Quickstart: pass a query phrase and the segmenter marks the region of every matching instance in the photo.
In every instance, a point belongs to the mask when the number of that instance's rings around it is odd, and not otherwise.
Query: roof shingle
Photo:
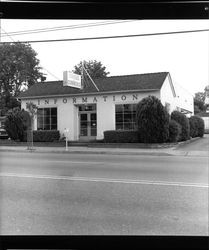
[[[63,86],[63,81],[54,81],[39,83],[35,84],[25,91],[20,94],[19,98],[37,97],[41,97],[61,95],[65,95],[82,94],[106,92],[124,91],[137,90],[141,91],[150,90],[160,90],[165,79],[169,73],[167,72],[161,72],[157,73],[153,73],[130,75],[114,76],[103,78],[99,78],[94,80],[94,81],[100,91],[98,92],[93,84],[89,80],[85,85],[84,89],[79,89],[67,86]]]

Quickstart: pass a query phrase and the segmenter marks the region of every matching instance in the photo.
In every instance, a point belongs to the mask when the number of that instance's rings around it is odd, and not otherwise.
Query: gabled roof
[[[163,84],[165,79],[169,73],[167,72],[160,72],[158,73],[153,73],[130,75],[114,76],[103,78],[99,78],[94,80],[94,81],[98,88],[99,92],[97,90],[90,80],[86,83],[84,89],[79,89],[67,86],[63,86],[63,81],[54,81],[39,83],[35,84],[25,91],[20,94],[19,98],[40,97],[68,95],[84,94],[88,94],[93,93],[93,94],[107,92],[130,91],[135,91],[133,90],[142,91],[160,90]]]

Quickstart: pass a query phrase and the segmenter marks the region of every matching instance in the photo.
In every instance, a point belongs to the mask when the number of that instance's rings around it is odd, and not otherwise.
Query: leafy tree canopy
[[[106,67],[102,65],[103,64],[99,61],[93,60],[89,60],[91,61],[83,61],[83,64],[85,68],[91,77],[92,79],[101,78],[108,77],[106,76],[110,73],[106,71]],[[73,72],[81,75],[82,71],[82,60],[80,63],[74,66],[74,68]],[[84,70],[84,74],[85,76],[85,72]]]
[[[195,93],[194,102],[194,113],[197,114],[201,112],[204,112],[206,110],[207,106],[205,102],[207,93],[207,85],[204,90],[204,92],[199,92]]]
[[[203,102],[204,104],[205,96],[205,92],[198,92],[196,93],[195,94],[195,99]]]
[[[0,81],[1,99],[3,100],[0,105],[0,109],[5,108],[9,109],[15,107],[10,105],[12,99],[18,96],[21,90],[25,88],[29,87],[38,81],[43,79],[44,75],[41,71],[41,67],[39,65],[39,61],[36,56],[38,54],[31,48],[30,44],[20,43],[11,43],[7,44],[2,43],[0,47]],[[16,105],[14,101],[13,100],[13,104]]]

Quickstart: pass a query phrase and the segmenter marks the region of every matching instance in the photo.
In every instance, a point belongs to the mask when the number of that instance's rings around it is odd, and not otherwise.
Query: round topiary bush
[[[204,121],[200,116],[199,118],[198,132],[198,136],[201,137],[205,136],[204,135],[205,129],[205,125]]]
[[[158,98],[154,96],[149,96],[145,98],[144,98],[137,104],[136,113],[137,131],[138,129],[139,138],[140,142],[147,143],[162,143],[167,141],[169,136],[169,115],[164,106],[163,106]]]
[[[172,142],[177,142],[179,139],[179,137],[181,133],[181,125],[177,122],[174,120],[170,120],[169,125],[169,140],[167,141]]]
[[[185,115],[178,111],[173,111],[171,114],[171,119],[176,121],[177,122],[181,125],[181,131],[179,141],[185,141],[190,139],[190,127],[189,120]]]
[[[195,116],[191,116],[189,119],[190,127],[190,136],[193,138],[198,136],[198,124],[199,122],[198,123],[199,118],[198,120],[199,117]]]

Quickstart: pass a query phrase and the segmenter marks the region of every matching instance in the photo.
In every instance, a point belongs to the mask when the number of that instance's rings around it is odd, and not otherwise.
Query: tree
[[[22,43],[12,43],[6,44],[3,43],[0,47],[0,83],[1,99],[3,100],[0,104],[0,109],[7,109],[12,108],[19,105],[16,99],[20,92],[24,88],[28,88],[39,80],[43,80],[44,75],[41,71],[41,67],[39,65],[39,61],[36,56],[38,55],[32,48],[29,44]]]
[[[108,72],[106,72],[106,67],[102,65],[102,63],[95,60],[92,60],[88,61],[84,61],[83,64],[85,68],[91,77],[92,79],[101,78],[108,77],[106,76],[110,73]],[[74,66],[74,68],[73,72],[77,74],[82,74],[82,60],[80,63]],[[85,75],[85,70],[84,73]]]
[[[205,102],[199,99],[194,98],[194,113],[197,114],[201,112],[204,112],[206,109],[206,105],[203,103]]]
[[[194,102],[194,114],[197,114],[201,112],[205,112],[207,108],[208,105],[209,107],[208,98],[209,100],[208,96],[209,90],[209,85],[208,85],[204,88],[204,92],[199,92],[195,93]]]
[[[196,93],[195,94],[195,99],[200,101],[204,103],[205,97],[205,92],[198,92]]]
[[[169,136],[169,115],[164,106],[163,106],[158,98],[154,96],[149,96],[144,98],[137,104],[136,115],[138,132],[140,141],[146,143],[162,143],[167,141]]]

